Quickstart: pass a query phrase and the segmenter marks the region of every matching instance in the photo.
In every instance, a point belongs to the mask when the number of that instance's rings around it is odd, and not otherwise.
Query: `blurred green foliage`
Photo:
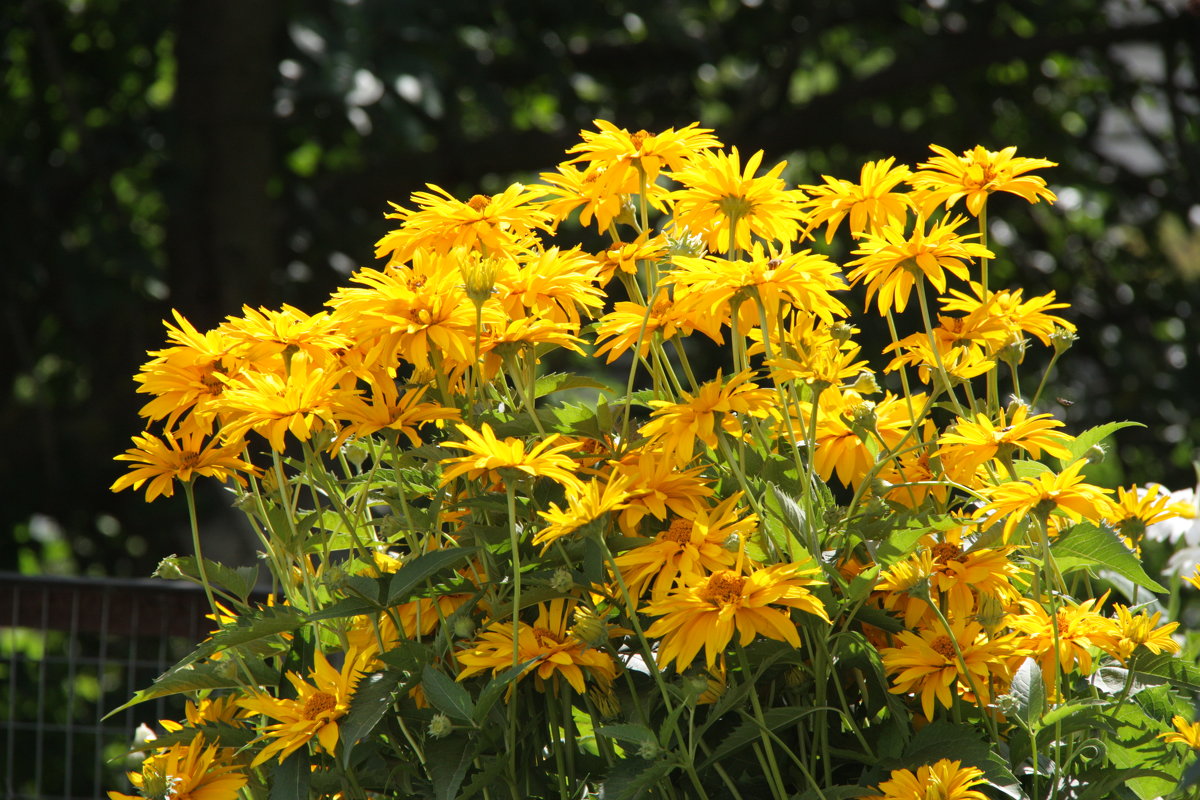
[[[649,131],[700,120],[729,144],[789,161],[792,181],[817,182],[822,173],[855,179],[850,165],[891,152],[915,165],[934,141],[959,152],[979,143],[1061,163],[1048,177],[1061,199],[1053,208],[998,201],[990,237],[1004,249],[997,280],[1069,299],[1081,339],[1054,380],[1069,426],[1076,430],[1107,419],[1136,419],[1148,427],[1123,431],[1117,455],[1126,481],[1187,485],[1200,428],[1200,327],[1189,321],[1200,300],[1200,4],[1150,0],[1001,1],[677,0],[651,4],[620,0],[573,4],[526,0],[502,3],[274,0],[128,4],[110,0],[23,0],[0,8],[5,100],[0,119],[0,171],[6,195],[0,230],[5,247],[0,289],[8,347],[0,425],[4,444],[1,569],[42,569],[48,558],[82,572],[145,574],[159,557],[181,548],[178,506],[106,491],[121,469],[112,460],[139,426],[131,373],[162,340],[161,320],[176,306],[199,326],[211,326],[241,306],[294,303],[312,311],[355,266],[372,262],[372,243],[388,229],[381,213],[430,181],[458,193],[489,191],[548,168],[594,117]]]

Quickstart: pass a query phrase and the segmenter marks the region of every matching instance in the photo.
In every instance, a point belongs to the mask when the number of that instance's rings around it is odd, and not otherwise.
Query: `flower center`
[[[562,644],[562,639],[550,630],[539,627],[534,627],[533,632],[536,639],[540,647],[553,647]]]
[[[682,545],[690,542],[693,528],[693,523],[689,520],[680,518],[676,518],[671,523],[668,529],[660,534],[662,540],[666,541],[668,540]]]
[[[742,592],[746,578],[731,571],[725,570],[715,573],[709,577],[699,594],[702,599],[711,603],[723,605],[729,605],[742,598]]]
[[[644,130],[640,130],[630,136],[632,146],[639,152],[647,139],[651,138],[651,134]]]
[[[180,469],[193,469],[198,465],[201,455],[197,452],[188,450],[184,450],[179,452],[179,465]]]
[[[477,212],[482,212],[491,202],[491,197],[486,195],[477,194],[474,195],[468,200],[467,205],[473,210]]]
[[[301,714],[304,719],[313,720],[317,719],[320,715],[334,710],[336,706],[336,698],[332,695],[322,691],[318,691],[309,697],[304,706]]]
[[[936,652],[949,660],[955,660],[956,654],[953,641],[947,635],[941,635],[932,641],[930,646]]]
[[[932,551],[933,559],[938,563],[944,564],[950,561],[961,561],[965,560],[960,546],[956,544],[947,542],[945,543],[939,543],[933,546]]]

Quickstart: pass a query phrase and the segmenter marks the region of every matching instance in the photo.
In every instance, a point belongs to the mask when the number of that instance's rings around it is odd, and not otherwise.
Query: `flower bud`
[[[592,647],[598,648],[604,646],[608,640],[608,627],[602,618],[593,611],[582,606],[577,606],[574,613],[574,623],[571,628],[571,634],[581,641]]]
[[[1099,444],[1094,444],[1086,452],[1084,456],[1089,464],[1098,464],[1104,461],[1107,455],[1105,448]]]
[[[860,394],[872,394],[880,392],[880,387],[873,373],[867,370],[863,370],[859,374],[855,382],[852,386],[853,391]]]
[[[471,617],[463,615],[454,615],[451,619],[451,629],[453,634],[456,638],[465,639],[472,637],[474,635],[476,626],[474,621]]]
[[[564,568],[560,567],[553,572],[550,581],[550,587],[555,591],[561,593],[565,593],[571,589],[574,585],[574,578],[571,572]]]
[[[432,717],[428,726],[428,732],[430,736],[440,739],[446,737],[452,732],[453,726],[450,719],[446,714],[438,713]]]

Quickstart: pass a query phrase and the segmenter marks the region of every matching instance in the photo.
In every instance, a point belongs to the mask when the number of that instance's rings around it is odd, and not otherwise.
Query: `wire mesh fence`
[[[0,573],[0,765],[0,781],[6,800],[96,800],[112,789],[128,791],[125,758],[138,725],[182,717],[182,699],[174,697],[147,702],[105,719],[105,715],[122,704],[187,653],[210,630],[204,593],[194,586],[158,581],[131,581],[23,576]]]

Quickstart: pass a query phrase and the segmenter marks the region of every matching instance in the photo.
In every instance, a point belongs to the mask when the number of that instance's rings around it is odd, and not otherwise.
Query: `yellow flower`
[[[222,437],[228,439],[244,436],[251,429],[266,438],[274,450],[281,453],[285,448],[284,436],[290,433],[298,441],[308,441],[315,432],[328,427],[335,428],[333,409],[338,400],[355,391],[343,387],[345,369],[334,365],[327,369],[313,363],[308,355],[299,352],[291,356],[287,369],[279,372],[244,372],[235,381],[229,381],[220,401],[222,412],[228,414],[229,420],[221,432]]]
[[[614,474],[606,480],[592,479],[579,490],[567,489],[563,508],[552,502],[549,510],[537,513],[550,524],[534,535],[532,543],[547,547],[556,540],[610,513],[624,509],[632,493],[629,477]]]
[[[257,692],[238,701],[241,706],[251,711],[275,719],[277,723],[264,726],[254,743],[273,740],[257,754],[250,766],[256,767],[278,755],[279,763],[314,739],[322,751],[334,755],[339,739],[338,721],[348,713],[349,705],[361,673],[361,659],[348,655],[340,671],[333,668],[319,649],[313,656],[314,666],[310,673],[312,684],[290,671],[285,675],[298,695],[293,699],[277,698],[263,692]]]
[[[696,397],[682,392],[683,402],[649,401],[655,409],[651,415],[652,419],[639,429],[639,433],[661,446],[665,455],[677,464],[685,464],[691,461],[697,438],[714,451],[718,449],[716,430],[718,423],[730,437],[739,438],[743,436],[743,417],[765,419],[777,417],[775,392],[758,387],[751,382],[752,372],[745,371],[732,377],[726,384],[718,373],[717,378],[701,385]]]
[[[822,480],[828,482],[835,473],[843,486],[856,486],[872,468],[876,459],[877,434],[883,445],[892,448],[898,444],[911,424],[908,400],[888,393],[877,403],[865,401],[855,392],[826,391],[821,394],[817,414],[814,459],[814,465]],[[802,410],[804,419],[792,424],[797,435],[805,435],[809,429],[808,420],[813,411],[811,403],[803,403]],[[919,408],[925,397],[922,392],[911,397],[912,407]],[[869,431],[859,421],[873,416],[873,429]]]
[[[993,254],[981,244],[968,240],[978,237],[977,233],[961,235],[955,231],[968,219],[961,216],[949,221],[938,221],[926,230],[925,217],[918,216],[911,233],[906,235],[903,222],[885,224],[875,232],[863,234],[854,253],[861,257],[847,263],[847,267],[855,267],[847,276],[853,285],[866,280],[866,301],[868,305],[878,291],[877,307],[881,315],[890,310],[901,312],[905,310],[911,292],[918,279],[927,279],[941,294],[947,287],[945,270],[964,280],[969,280],[968,262],[974,258],[994,258]]]
[[[1011,678],[1009,659],[1016,651],[1011,634],[990,640],[978,622],[957,622],[951,619],[950,626],[954,639],[939,629],[929,629],[919,632],[903,631],[896,635],[901,645],[880,650],[885,669],[893,678],[895,684],[889,691],[896,694],[918,694],[925,719],[933,720],[936,703],[945,708],[952,708],[954,696],[960,696],[973,703],[976,699],[970,684],[979,692],[984,703],[990,704],[994,683],[1006,684]],[[962,653],[965,672],[955,649],[955,641]]]
[[[1053,619],[1042,605],[1033,600],[1025,599],[1020,604],[1025,613],[1012,615],[1008,620],[1008,626],[1022,636],[1022,645],[1038,663],[1050,694],[1055,695],[1059,670],[1064,674],[1075,672],[1085,675],[1091,674],[1094,667],[1093,648],[1111,649],[1114,645],[1112,622],[1093,609],[1103,604],[1105,597],[1088,599],[1077,603],[1065,602],[1059,606]]]
[[[521,621],[517,623],[517,663],[531,662],[522,673],[522,677],[533,671],[537,690],[545,691],[545,681],[561,677],[578,693],[586,692],[585,677],[607,687],[616,675],[616,664],[607,652],[590,646],[571,632],[568,621],[574,602],[560,598],[540,605],[533,626]],[[455,655],[463,668],[457,677],[459,681],[490,669],[494,675],[512,667],[514,662],[513,625],[508,621],[491,623],[474,643]],[[606,629],[605,635],[623,635],[620,629]]]
[[[489,424],[483,423],[478,432],[463,423],[456,426],[465,438],[466,442],[444,442],[442,446],[459,448],[469,452],[467,456],[445,459],[441,462],[445,468],[440,482],[444,486],[463,474],[470,479],[506,480],[518,473],[531,477],[548,477],[566,487],[579,492],[583,490],[582,482],[575,476],[576,463],[565,452],[575,447],[574,443],[552,446],[559,437],[554,433],[525,452],[524,441],[510,436],[501,441],[497,438]]]
[[[697,123],[692,123],[677,131],[673,127],[655,135],[642,130],[633,133],[598,118],[594,122],[599,132],[580,130],[582,142],[570,148],[568,154],[580,154],[568,163],[585,162],[602,170],[596,177],[596,193],[605,196],[618,195],[628,190],[630,175],[636,180],[643,174],[646,186],[653,185],[661,169],[678,170],[684,167],[688,159],[720,145],[710,129],[699,128]]]
[[[615,473],[628,476],[634,490],[621,513],[618,522],[622,531],[631,536],[636,534],[639,523],[647,514],[660,521],[666,519],[669,512],[690,519],[704,507],[704,499],[714,494],[703,474],[704,468],[679,469],[668,459],[662,458],[656,453],[640,447],[612,465]]]
[[[1105,519],[1125,537],[1132,548],[1139,544],[1148,526],[1168,519],[1181,518],[1189,519],[1195,517],[1195,508],[1190,503],[1177,501],[1162,487],[1156,484],[1151,484],[1146,489],[1118,487],[1114,514]]]
[[[688,337],[695,331],[700,331],[718,344],[723,344],[722,317],[712,315],[699,308],[686,306],[667,297],[665,293],[660,292],[650,308],[630,301],[618,301],[611,312],[601,318],[596,329],[596,357],[607,354],[606,363],[611,363],[636,345],[639,357],[647,356],[655,336],[660,336],[664,342],[678,336]]]
[[[194,476],[212,477],[224,481],[232,478],[245,486],[245,480],[239,473],[257,474],[257,469],[240,458],[246,443],[238,438],[220,445],[217,439],[205,441],[206,437],[198,433],[184,433],[179,438],[167,431],[162,439],[150,433],[132,436],[134,446],[113,459],[131,462],[130,471],[118,478],[110,488],[114,493],[130,487],[138,490],[148,480],[146,501],[151,502],[159,496],[173,497],[175,480],[190,482]]]
[[[673,192],[676,224],[702,237],[709,250],[726,254],[733,249],[749,250],[752,235],[770,241],[789,243],[796,240],[804,214],[799,205],[806,197],[798,190],[787,190],[779,176],[787,163],[782,161],[762,176],[754,177],[763,157],[761,150],[748,159],[743,170],[738,151],[734,146],[731,153],[703,151],[692,159],[684,169],[670,175],[685,187]]]
[[[580,225],[586,228],[595,220],[598,229],[602,232],[609,230],[614,220],[621,216],[629,197],[639,191],[639,178],[637,172],[619,164],[613,167],[619,181],[603,178],[608,171],[604,166],[593,165],[581,170],[570,163],[558,164],[556,173],[546,172],[539,174],[544,184],[542,205],[557,224],[566,220],[576,208],[580,208]],[[648,182],[647,187],[648,202],[660,211],[664,208],[668,190]]]
[[[581,322],[581,313],[589,317],[603,306],[603,292],[600,287],[600,268],[592,257],[576,248],[568,250],[553,247],[534,251],[516,261],[508,261],[496,284],[496,297],[511,320],[526,316],[538,317],[550,322],[578,326]]]
[[[918,170],[908,181],[915,187],[928,193],[921,200],[925,214],[944,201],[947,210],[963,197],[971,214],[978,217],[991,193],[1000,191],[1016,194],[1032,204],[1042,199],[1052,202],[1057,198],[1046,186],[1045,179],[1025,174],[1033,170],[1056,166],[1055,162],[1039,158],[1017,157],[1015,147],[1008,147],[994,153],[979,145],[958,157],[945,147],[931,144],[929,148],[937,154],[927,162],[918,165]]]
[[[747,540],[758,529],[758,518],[753,513],[741,518],[736,506],[741,497],[740,493],[723,501],[714,508],[700,511],[689,518],[677,518],[651,542],[634,548],[616,557],[615,562],[632,596],[639,597],[650,587],[652,602],[662,602],[677,582],[690,580],[694,576],[734,568],[736,554],[727,547],[727,542]]]
[[[174,429],[178,420],[187,414],[188,430],[209,434],[216,411],[214,402],[224,389],[225,383],[218,375],[227,375],[237,370],[241,360],[233,355],[234,342],[220,329],[200,333],[177,311],[172,311],[178,327],[164,321],[169,340],[175,342],[175,346],[148,353],[155,357],[140,368],[133,380],[139,384],[136,392],[154,396],[140,410],[140,415],[152,420],[166,419],[165,428]]]
[[[1063,427],[1062,422],[1047,414],[1028,416],[1030,406],[1019,404],[1009,420],[1004,410],[999,411],[999,425],[995,424],[982,413],[976,414],[972,421],[958,418],[952,429],[939,437],[940,448],[936,453],[947,467],[947,474],[956,482],[966,482],[980,466],[995,458],[1011,458],[1016,450],[1024,450],[1034,458],[1040,458],[1043,452],[1059,458],[1070,457],[1067,445],[1073,437],[1054,429]]]
[[[142,763],[140,772],[130,772],[127,776],[140,793],[136,796],[113,791],[108,792],[108,800],[139,800],[143,798],[169,798],[181,800],[235,800],[248,780],[247,775],[239,771],[238,764],[220,763],[221,749],[218,745],[205,746],[202,733],[197,733],[188,745],[177,744],[147,757]]]
[[[1101,641],[1100,646],[1123,663],[1127,663],[1136,650],[1143,648],[1155,654],[1180,652],[1181,646],[1171,636],[1180,624],[1173,621],[1160,626],[1161,612],[1155,612],[1151,615],[1144,612],[1134,615],[1126,605],[1114,604],[1115,619],[1111,620],[1112,639],[1110,643]]]
[[[1083,482],[1080,472],[1087,463],[1084,458],[1073,463],[1058,473],[1047,471],[1033,478],[1008,482],[981,490],[988,502],[976,512],[975,517],[1007,516],[1003,529],[1005,542],[1009,541],[1018,525],[1031,514],[1047,514],[1058,509],[1074,521],[1082,518],[1095,521],[1112,516],[1116,512],[1112,502],[1106,495],[1107,490]]]
[[[661,617],[645,633],[650,638],[662,638],[657,655],[658,664],[661,669],[674,662],[677,673],[687,669],[701,649],[705,650],[706,666],[711,669],[736,632],[743,647],[760,635],[799,647],[801,643],[796,625],[790,617],[788,609],[794,608],[829,622],[824,606],[806,587],[818,582],[808,576],[818,572],[817,568],[802,568],[795,564],[779,564],[744,574],[730,570],[719,570],[691,585],[681,588],[659,602],[652,602],[641,609],[644,613]]]
[[[849,228],[852,235],[874,230],[882,224],[892,222],[903,224],[909,209],[916,208],[908,192],[895,192],[896,186],[912,174],[907,165],[894,166],[895,157],[866,163],[861,167],[859,184],[823,175],[824,185],[808,185],[799,187],[811,198],[801,206],[810,211],[809,229],[826,224],[826,242],[830,244],[842,221],[849,216]]]
[[[403,434],[415,448],[422,444],[416,428],[426,423],[460,419],[461,415],[458,409],[444,407],[435,403],[420,402],[429,387],[423,386],[407,390],[401,395],[394,379],[385,375],[373,375],[370,383],[371,393],[369,400],[361,395],[340,396],[334,405],[334,413],[338,420],[346,423],[330,447],[333,452],[351,436],[361,437],[386,429]]]
[[[747,247],[746,258],[732,260],[718,256],[695,257],[677,256],[673,258],[674,269],[663,277],[665,283],[676,287],[676,295],[683,302],[701,307],[706,314],[723,316],[729,313],[731,304],[738,303],[741,311],[741,330],[745,331],[759,324],[760,317],[755,303],[751,299],[756,295],[762,302],[769,320],[777,318],[781,309],[800,309],[831,325],[834,318],[847,316],[848,308],[831,294],[845,289],[840,268],[826,257],[806,250],[791,254],[787,249],[764,248],[760,242]]]
[[[488,256],[514,255],[525,249],[529,236],[539,230],[549,231],[550,215],[536,203],[541,194],[515,182],[497,196],[476,194],[465,202],[458,200],[437,185],[427,184],[431,192],[415,192],[410,199],[418,207],[414,211],[390,202],[396,213],[387,214],[384,218],[401,220],[401,227],[388,233],[376,243],[375,258],[389,257],[389,266],[407,262],[418,249],[427,248],[443,255],[456,248],[475,249]]]
[[[264,308],[256,309],[244,305],[242,317],[230,316],[219,328],[234,347],[237,355],[251,365],[263,365],[262,369],[270,369],[265,363],[278,355],[302,351],[318,362],[327,360],[332,353],[348,348],[353,344],[352,339],[339,329],[341,321],[324,312],[310,315],[285,303],[279,311]]]
[[[973,789],[976,785],[987,784],[982,771],[974,767],[961,765],[960,761],[942,759],[932,764],[920,766],[915,773],[907,769],[892,770],[889,780],[880,783],[877,790],[883,794],[861,796],[858,800],[987,800],[987,795]]]
[[[1200,751],[1200,722],[1188,723],[1186,719],[1178,714],[1171,719],[1176,731],[1164,733],[1157,736],[1167,743],[1180,743],[1186,745],[1192,749]]]
[[[651,236],[651,231],[644,231],[631,242],[615,241],[607,245],[596,257],[600,268],[600,283],[605,286],[617,271],[627,274],[636,274],[638,262],[658,263],[664,260],[668,251],[668,243],[662,235]]]
[[[950,290],[948,297],[942,298],[941,303],[945,311],[958,311],[967,314],[964,324],[969,329],[988,329],[1000,326],[1009,333],[1006,338],[990,337],[1000,346],[1019,339],[1023,333],[1031,334],[1044,345],[1050,346],[1052,337],[1058,329],[1074,332],[1076,327],[1064,318],[1046,312],[1056,309],[1068,308],[1070,304],[1057,302],[1055,291],[1023,301],[1023,289],[990,291],[986,302],[983,301],[983,286],[973,280],[970,284],[974,296],[955,290]]]

